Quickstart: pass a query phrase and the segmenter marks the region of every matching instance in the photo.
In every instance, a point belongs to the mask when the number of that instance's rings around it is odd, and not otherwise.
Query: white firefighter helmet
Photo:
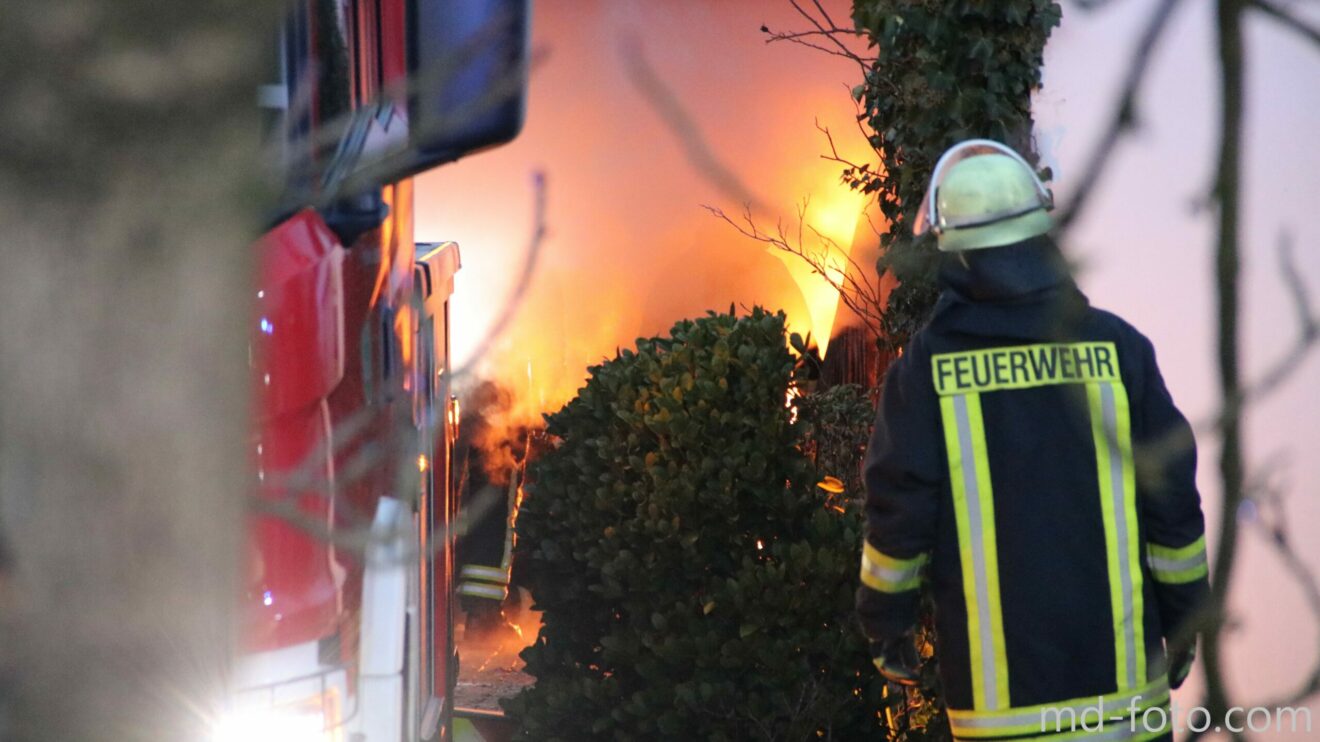
[[[972,139],[955,144],[943,154],[937,163],[914,225],[914,234],[935,233],[940,251],[958,252],[1012,244],[1049,231],[1054,225],[1048,211],[1053,208],[1052,195],[1035,173],[1033,168],[1015,151],[1001,143],[985,139]]]

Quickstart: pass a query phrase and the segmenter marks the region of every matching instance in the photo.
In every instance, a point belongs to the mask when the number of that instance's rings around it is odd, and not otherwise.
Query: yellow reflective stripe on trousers
[[[1129,407],[1126,392],[1121,382],[1091,382],[1086,385],[1094,442],[1106,546],[1115,655],[1117,687],[1121,692],[1137,688],[1146,683],[1146,668],[1142,572],[1140,568],[1134,473],[1132,453]]]
[[[1088,730],[1078,724],[1077,730],[1006,739],[1005,742],[1148,742],[1169,734],[1173,730],[1170,721],[1171,712],[1167,703],[1160,707],[1162,713],[1151,719],[1152,726],[1157,728],[1148,729],[1143,721],[1143,715],[1138,715],[1135,721],[1128,719],[1107,721]],[[959,736],[954,733],[953,738],[954,742],[987,742],[985,738]]]
[[[964,594],[967,610],[974,709],[995,710],[1009,708],[1008,670],[1002,621],[994,513],[994,504],[979,394],[941,396],[941,408],[959,542]]]
[[[864,544],[861,566],[861,580],[868,588],[885,593],[897,593],[916,589],[920,583],[920,569],[928,561],[928,556],[923,554],[911,559],[899,559],[885,554],[867,543]]]
[[[1187,546],[1177,548],[1169,547],[1151,542],[1147,546],[1147,559],[1153,575],[1158,582],[1169,584],[1182,584],[1200,579],[1208,574],[1208,565],[1204,535]]]
[[[508,584],[510,580],[510,571],[506,568],[469,564],[462,567],[460,574],[461,579],[479,580],[501,584]]]
[[[508,589],[504,586],[478,582],[464,582],[459,585],[458,592],[462,595],[472,597],[503,601],[508,597]]]
[[[1170,692],[1166,680],[1160,679],[1136,690],[1063,700],[1031,706],[988,712],[971,710],[949,709],[948,716],[952,733],[956,739],[985,740],[1051,732],[1066,734],[1084,722],[1091,724],[1096,715],[1109,722],[1129,718],[1134,707],[1139,715],[1146,709],[1169,704]]]

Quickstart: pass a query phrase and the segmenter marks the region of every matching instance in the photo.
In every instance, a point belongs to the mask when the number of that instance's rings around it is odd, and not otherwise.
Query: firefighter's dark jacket
[[[1195,484],[1195,450],[1190,426],[1174,405],[1158,370],[1152,345],[1142,334],[1114,314],[1092,308],[1072,281],[1054,244],[1040,238],[970,254],[965,264],[953,256],[941,268],[942,294],[930,320],[886,374],[877,421],[865,464],[867,523],[858,614],[874,650],[912,628],[918,617],[919,586],[927,580],[934,600],[938,662],[955,738],[988,739],[1038,735],[1041,706],[1109,700],[1104,712],[1167,703],[1162,646],[1208,589],[1203,517]]]

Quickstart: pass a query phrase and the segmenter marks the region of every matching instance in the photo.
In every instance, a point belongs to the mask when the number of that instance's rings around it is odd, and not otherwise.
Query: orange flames
[[[825,350],[838,306],[835,290],[800,259],[745,238],[700,207],[707,204],[737,215],[743,207],[685,155],[685,145],[630,78],[615,46],[600,39],[663,38],[644,47],[649,64],[687,110],[709,149],[759,199],[758,225],[773,233],[779,214],[795,235],[797,205],[810,198],[806,221],[840,246],[829,260],[840,277],[864,197],[839,183],[841,164],[820,158],[830,147],[815,125],[831,127],[840,158],[865,163],[875,156],[856,129],[856,110],[846,91],[858,71],[846,61],[793,46],[766,45],[759,27],[792,28],[802,21],[790,6],[738,0],[676,9],[672,4],[545,4],[538,6],[534,43],[550,52],[532,77],[526,128],[512,144],[433,171],[417,180],[417,234],[424,240],[454,239],[461,245],[463,260],[451,308],[455,365],[471,361],[509,297],[520,271],[529,239],[539,225],[546,229],[538,266],[511,328],[479,362],[478,374],[512,389],[517,399],[510,423],[535,421],[571,398],[586,379],[586,369],[641,337],[664,333],[679,319],[756,304],[786,311],[790,330],[812,337]],[[530,175],[545,172],[545,222],[535,225]],[[821,246],[810,230],[802,231],[808,249]]]
[[[806,336],[809,332],[824,357],[831,337],[839,302],[837,286],[842,284],[847,268],[858,221],[866,198],[838,183],[812,199],[804,221],[824,238],[819,240],[809,229],[804,230],[804,248],[819,255],[819,261],[825,264],[827,275],[823,277],[801,258],[779,250],[771,250],[784,264],[802,296],[806,311],[789,316],[789,330]]]
[[[788,331],[811,337],[825,354],[840,301],[835,287],[844,275],[863,196],[836,184],[816,191],[805,220],[834,244],[817,239],[808,229],[803,232],[807,248],[822,255],[830,268],[828,280],[798,256],[747,239],[703,212],[705,224],[690,225],[709,237],[709,247],[690,246],[673,255],[604,256],[600,264],[567,268],[552,264],[540,269],[514,323],[482,362],[479,374],[511,391],[514,400],[505,426],[538,424],[543,413],[556,410],[574,396],[585,381],[588,367],[614,356],[618,349],[633,346],[637,337],[666,332],[674,322],[712,310],[727,311],[731,304],[740,309],[756,304],[786,311]],[[468,280],[481,280],[474,276],[460,276],[453,317],[467,327],[486,327],[500,308],[497,302],[467,303]],[[455,345],[464,344],[462,327],[455,330]],[[477,259],[465,257],[465,271]],[[460,364],[464,359],[461,347],[456,353]]]
[[[533,610],[530,606],[531,600],[529,595],[523,594],[515,604],[506,603],[504,609],[508,632],[462,642],[460,646],[460,653],[465,663],[469,663],[475,674],[496,671],[514,672],[522,670],[525,664],[519,655],[521,651],[534,642],[541,627],[541,612]]]

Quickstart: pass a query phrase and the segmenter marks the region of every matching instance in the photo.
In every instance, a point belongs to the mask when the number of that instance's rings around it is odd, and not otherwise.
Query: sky
[[[491,374],[514,386],[533,409],[564,402],[584,377],[584,369],[640,336],[664,332],[675,320],[708,310],[760,303],[785,309],[795,330],[827,328],[834,308],[821,282],[710,216],[702,204],[737,213],[743,204],[693,167],[680,142],[630,80],[619,49],[632,44],[679,98],[712,149],[763,206],[757,218],[770,227],[778,213],[792,225],[802,198],[811,198],[807,221],[847,245],[863,200],[837,183],[840,166],[819,157],[828,147],[814,124],[830,127],[843,155],[863,162],[871,154],[856,128],[848,89],[858,81],[858,69],[845,60],[785,44],[765,45],[762,23],[776,30],[803,26],[786,0],[668,1],[543,0],[536,5],[534,44],[545,56],[533,74],[526,130],[513,144],[428,173],[417,180],[417,239],[459,241],[464,256],[452,306],[456,363],[465,363],[510,293],[533,229],[532,173],[545,173],[547,206],[541,262],[509,333],[486,359]],[[1078,279],[1094,304],[1124,316],[1152,339],[1173,398],[1194,422],[1208,419],[1216,408],[1213,210],[1204,208],[1217,146],[1218,91],[1211,2],[1184,3],[1155,57],[1139,102],[1140,128],[1117,148],[1097,194],[1066,249],[1084,268]],[[1292,305],[1276,265],[1280,235],[1291,235],[1301,278],[1320,295],[1320,227],[1314,217],[1320,156],[1313,131],[1320,120],[1320,68],[1315,50],[1267,19],[1249,23],[1244,191],[1243,361],[1247,380],[1257,378],[1291,343],[1296,331]],[[1040,149],[1055,170],[1055,194],[1066,202],[1113,105],[1128,57],[1153,2],[1118,0],[1089,13],[1070,1],[1047,48],[1043,87],[1034,101]],[[1319,627],[1265,539],[1248,527],[1231,607],[1238,624],[1229,647],[1230,689],[1247,705],[1294,689],[1320,649]],[[1280,486],[1297,548],[1311,568],[1320,571],[1320,539],[1302,529],[1320,524],[1320,468],[1315,431],[1320,409],[1320,350],[1272,395],[1248,410],[1246,449],[1251,472]],[[1217,545],[1217,440],[1206,430],[1200,440],[1199,480],[1210,521],[1209,547]],[[1200,697],[1198,676],[1176,697],[1184,708]],[[826,8],[846,24],[847,2],[828,2]]]
[[[1217,410],[1213,210],[1198,209],[1211,185],[1218,138],[1217,57],[1212,3],[1184,3],[1155,59],[1140,104],[1141,129],[1118,149],[1097,198],[1070,247],[1086,267],[1079,280],[1095,304],[1122,314],[1153,340],[1163,374],[1176,402],[1193,421],[1205,421]],[[1320,118],[1320,68],[1316,52],[1267,19],[1253,18],[1248,25],[1243,209],[1242,356],[1246,379],[1256,379],[1286,351],[1296,336],[1295,312],[1277,266],[1280,235],[1291,235],[1300,276],[1320,297],[1320,226],[1314,218],[1320,151],[1311,134]],[[1090,14],[1066,3],[1064,20],[1046,50],[1044,86],[1035,103],[1038,127],[1058,172],[1056,191],[1066,200],[1114,100],[1126,59],[1153,3],[1127,1]],[[1301,682],[1320,648],[1319,627],[1266,539],[1248,527],[1230,608],[1240,624],[1229,647],[1229,687],[1244,703],[1258,702],[1286,694]],[[1320,459],[1316,458],[1320,409],[1320,352],[1315,353],[1270,397],[1247,410],[1246,453],[1251,475],[1271,480],[1286,493],[1284,506],[1295,546],[1312,570],[1320,571],[1320,541],[1311,529],[1320,523]],[[1200,432],[1198,479],[1207,507],[1212,551],[1218,542],[1217,439]],[[1184,706],[1195,704],[1199,677],[1178,697]],[[1320,718],[1320,704],[1312,700],[1312,714]]]

